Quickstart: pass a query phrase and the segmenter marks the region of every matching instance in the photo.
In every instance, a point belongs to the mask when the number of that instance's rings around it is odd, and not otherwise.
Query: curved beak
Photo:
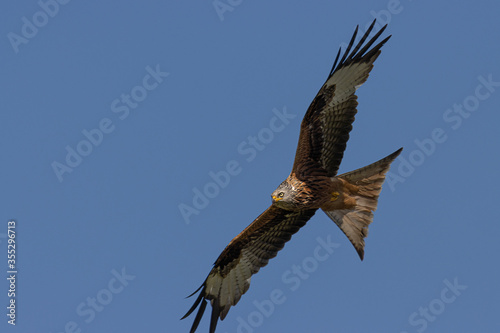
[[[272,195],[272,200],[273,198],[272,203],[276,203],[278,201],[283,199],[284,198],[279,198],[274,195]]]

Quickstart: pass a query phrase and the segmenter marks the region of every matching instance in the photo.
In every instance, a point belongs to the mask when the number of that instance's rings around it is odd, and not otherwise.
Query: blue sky
[[[119,2],[35,0],[0,4],[0,41],[2,102],[0,143],[2,157],[0,239],[1,276],[7,277],[7,223],[16,220],[16,328],[7,323],[9,281],[0,282],[0,332],[188,332],[193,318],[179,320],[195,299],[183,299],[200,285],[224,246],[270,204],[270,194],[291,170],[302,116],[327,75],[340,44],[348,42],[357,23],[362,29],[376,17],[390,24],[384,35],[392,34],[366,84],[359,91],[358,113],[340,172],[345,172],[369,164],[404,146],[404,151],[391,170],[390,183],[386,183],[367,240],[365,259],[362,263],[347,239],[325,214],[319,211],[270,264],[253,277],[251,287],[218,327],[219,332],[497,332],[500,270],[497,257],[500,228],[496,211],[499,181],[500,27],[498,21],[500,4],[494,1],[351,1],[227,1],[214,2],[126,1]],[[200,324],[199,332],[208,332],[208,316]],[[209,195],[192,203],[198,190]],[[192,207],[190,216],[181,214],[181,207]]]

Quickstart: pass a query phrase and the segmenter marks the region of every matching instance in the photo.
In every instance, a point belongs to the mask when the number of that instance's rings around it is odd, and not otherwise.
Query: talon
[[[339,192],[332,192],[331,194],[332,196],[331,201],[335,201],[337,200],[339,196]]]

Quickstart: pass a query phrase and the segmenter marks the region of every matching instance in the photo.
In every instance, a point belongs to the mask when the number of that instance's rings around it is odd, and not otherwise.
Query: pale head
[[[296,204],[295,201],[295,197],[297,193],[297,189],[296,189],[285,179],[271,195],[273,204],[281,208],[290,210],[295,208]]]

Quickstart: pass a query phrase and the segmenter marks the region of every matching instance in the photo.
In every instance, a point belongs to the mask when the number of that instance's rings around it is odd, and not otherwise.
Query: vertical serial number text
[[[9,287],[7,295],[8,295],[9,301],[7,308],[8,323],[12,325],[16,325],[16,280],[17,276],[16,255],[16,221],[10,220],[7,224],[7,239],[8,237],[7,246],[7,263],[8,267],[7,274],[7,279],[9,282]]]

